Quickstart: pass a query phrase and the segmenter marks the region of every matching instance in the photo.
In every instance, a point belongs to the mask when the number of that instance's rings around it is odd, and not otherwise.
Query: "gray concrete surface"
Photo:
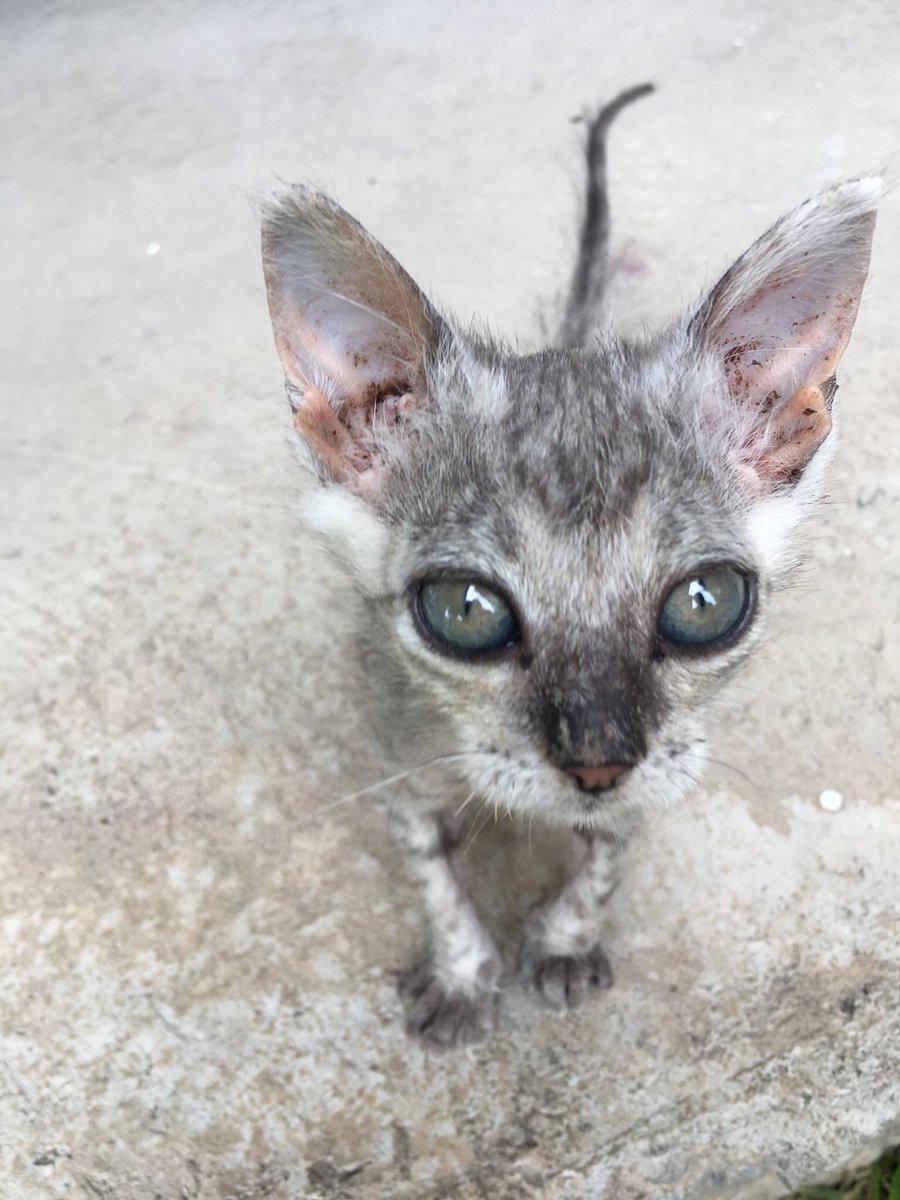
[[[539,330],[537,297],[552,298],[568,266],[578,174],[576,112],[625,84],[652,77],[661,91],[622,120],[611,147],[617,243],[627,259],[619,304],[626,323],[659,318],[690,297],[786,207],[837,178],[886,163],[900,144],[897,97],[900,14],[890,3],[600,3],[390,4],[23,3],[2,6],[3,281],[0,554],[0,930],[0,1196],[84,1200],[501,1197],[772,1197],[900,1139],[900,766],[900,617],[897,197],[886,198],[870,286],[842,376],[843,452],[803,581],[782,607],[770,649],[736,692],[714,752],[721,762],[690,802],[649,825],[629,851],[625,882],[612,900],[608,944],[619,982],[603,1001],[564,1023],[512,989],[489,1047],[436,1058],[404,1039],[391,971],[409,962],[424,936],[418,905],[372,803],[325,807],[373,778],[374,763],[354,665],[345,586],[298,525],[295,501],[306,484],[293,459],[262,291],[250,194],[280,177],[324,184],[377,233],[424,284],[466,316],[476,309],[528,346]],[[474,847],[487,879],[482,894],[513,961],[520,912],[554,876],[557,846],[499,831]],[[840,813],[818,806],[824,787],[844,793]]]

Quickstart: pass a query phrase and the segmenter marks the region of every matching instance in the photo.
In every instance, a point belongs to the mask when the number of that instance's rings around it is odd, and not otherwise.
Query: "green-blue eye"
[[[482,583],[471,580],[442,579],[422,584],[418,592],[417,606],[420,622],[434,639],[448,647],[463,653],[476,654],[512,645],[521,638],[519,626],[509,604],[504,597]]]
[[[734,633],[743,623],[749,607],[750,589],[747,576],[738,569],[728,566],[713,566],[700,569],[689,575],[671,590],[661,610],[657,624],[658,633],[668,641],[680,645],[698,647],[710,647]]]

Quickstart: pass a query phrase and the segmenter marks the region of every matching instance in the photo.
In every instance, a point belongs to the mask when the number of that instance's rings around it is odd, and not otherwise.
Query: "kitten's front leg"
[[[589,988],[606,989],[612,986],[613,974],[599,939],[604,904],[615,886],[618,845],[609,834],[576,832],[575,836],[584,854],[583,861],[568,884],[556,899],[536,909],[528,922],[522,969],[526,982],[536,987],[551,1004],[560,1011],[580,1005]]]
[[[496,987],[501,965],[500,958],[465,889],[461,877],[458,829],[438,815],[399,810],[393,813],[393,830],[409,851],[411,869],[422,885],[432,936],[430,956],[403,973],[398,984],[401,995],[411,1000],[406,1023],[408,1032],[441,1047],[484,1041],[493,1030]]]

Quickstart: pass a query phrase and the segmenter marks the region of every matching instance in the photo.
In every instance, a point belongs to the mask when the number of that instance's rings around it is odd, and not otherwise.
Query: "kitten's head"
[[[352,574],[365,600],[366,632],[384,672],[381,704],[411,735],[419,729],[451,755],[468,786],[499,807],[569,823],[614,827],[638,808],[671,802],[693,785],[703,761],[701,729],[711,698],[759,641],[770,593],[793,564],[793,532],[816,491],[829,446],[835,369],[852,330],[868,265],[879,181],[854,180],[802,205],[743,255],[696,310],[653,339],[522,356],[455,327],[432,306],[396,262],[332,201],[299,187],[283,193],[265,210],[263,244],[270,308],[297,429],[310,448],[324,485],[308,506],[311,519]]]

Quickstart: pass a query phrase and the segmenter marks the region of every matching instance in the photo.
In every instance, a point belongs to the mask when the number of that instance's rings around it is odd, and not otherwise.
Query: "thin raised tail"
[[[606,175],[606,138],[610,125],[623,108],[654,91],[654,84],[646,83],[625,90],[599,110],[590,122],[586,146],[587,180],[584,215],[580,234],[578,251],[563,318],[556,339],[556,344],[562,347],[583,345],[599,320],[609,275],[609,208]]]

